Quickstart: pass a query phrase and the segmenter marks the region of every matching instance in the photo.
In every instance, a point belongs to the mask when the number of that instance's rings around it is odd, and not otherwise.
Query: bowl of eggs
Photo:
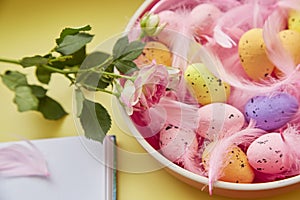
[[[265,1],[255,0],[180,0],[148,0],[137,10],[126,28],[130,40],[137,39],[144,30],[148,35],[142,39],[146,44],[141,55],[136,60],[142,76],[151,81],[141,85],[142,89],[130,115],[121,108],[121,116],[131,132],[142,146],[175,177],[195,187],[210,193],[233,197],[255,198],[274,195],[292,190],[300,186],[300,154],[296,147],[300,144],[300,112],[299,108],[300,94],[300,3],[293,0],[282,1],[272,0]]]

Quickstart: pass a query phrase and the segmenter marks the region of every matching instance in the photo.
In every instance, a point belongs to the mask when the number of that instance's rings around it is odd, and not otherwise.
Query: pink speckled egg
[[[189,16],[190,22],[190,26],[194,32],[198,35],[207,34],[205,35],[210,35],[212,34],[215,23],[222,13],[219,8],[211,4],[205,4],[205,3],[197,6],[190,12]]]
[[[250,165],[256,170],[263,173],[270,174],[276,174],[281,173],[289,169],[290,165],[287,158],[288,154],[285,149],[283,140],[280,133],[269,133],[261,136],[254,141],[249,147],[247,151],[247,155]]]
[[[233,133],[240,131],[243,126],[245,122],[244,116],[243,115],[239,110],[232,106],[228,104],[224,103],[212,103],[207,105],[200,108],[198,112],[199,116],[199,123],[197,133],[202,137],[212,140],[214,139],[216,135],[231,134],[235,134]]]
[[[198,145],[198,141],[195,132],[191,130],[185,129],[169,124],[164,127],[160,133],[160,138],[159,142],[160,146],[160,149],[163,155],[170,160],[170,161],[175,162],[181,159],[188,151],[192,152],[197,153]]]

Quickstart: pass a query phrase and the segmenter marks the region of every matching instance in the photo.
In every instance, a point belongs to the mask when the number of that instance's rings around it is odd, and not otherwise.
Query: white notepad
[[[32,141],[43,154],[47,162],[50,175],[48,178],[34,177],[24,177],[0,178],[0,200],[116,200],[116,170],[110,166],[108,167],[104,162],[110,162],[109,165],[115,166],[115,137],[110,136],[105,139],[106,143],[103,145],[100,143],[85,139],[81,137],[70,137],[50,139],[36,140]],[[11,144],[12,143],[0,143],[0,147]]]

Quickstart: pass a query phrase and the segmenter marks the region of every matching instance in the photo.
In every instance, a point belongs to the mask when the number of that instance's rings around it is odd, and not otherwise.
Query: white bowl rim
[[[157,151],[144,139],[138,139],[143,138],[135,126],[130,118],[126,113],[124,109],[120,105],[119,109],[121,109],[122,119],[126,120],[126,124],[131,132],[146,151],[164,166],[168,167],[173,171],[187,178],[205,185],[208,185],[208,178],[198,175],[183,168],[177,165],[169,160]],[[234,183],[221,181],[217,181],[214,185],[215,188],[219,188],[231,190],[250,191],[269,190],[289,186],[295,184],[300,183],[300,175],[292,177],[270,182],[258,183]],[[143,4],[139,7],[131,18],[125,30],[127,33],[133,27],[137,20],[145,10],[145,9],[149,7],[154,0],[145,0]]]

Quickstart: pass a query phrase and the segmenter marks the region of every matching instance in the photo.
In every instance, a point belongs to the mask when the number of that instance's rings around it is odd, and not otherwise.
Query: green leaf
[[[87,25],[82,27],[76,28],[67,28],[63,29],[61,33],[60,34],[60,38],[56,39],[56,42],[58,46],[64,39],[67,35],[74,35],[82,31],[89,31],[91,30],[91,26],[89,25]]]
[[[70,55],[74,53],[79,50],[92,40],[93,37],[94,36],[86,33],[79,33],[75,35],[69,35],[65,36],[62,42],[56,47],[56,51],[63,54],[64,55]]]
[[[83,106],[81,115],[80,116],[80,121],[84,131],[86,137],[92,139],[96,141],[102,142],[106,134],[109,130],[111,126],[111,120],[110,116],[107,111],[101,104],[93,102],[89,100],[85,99],[83,102]]]
[[[114,59],[116,59],[123,55],[125,52],[126,54],[126,50],[128,43],[129,45],[128,37],[126,36],[124,36],[119,39],[118,39],[113,48],[113,55]]]
[[[127,60],[131,61],[135,60],[138,56],[140,56],[143,51],[145,44],[139,41],[134,41],[130,43],[129,43],[126,49],[126,54],[125,54],[120,58],[123,60]]]
[[[57,120],[67,115],[66,111],[63,108],[59,103],[50,97],[49,96],[45,96],[45,97],[39,99],[38,111],[39,111],[43,114],[44,118],[51,120]]]
[[[47,90],[40,86],[36,85],[30,85],[29,87],[31,88],[32,94],[38,98],[42,98],[46,96],[46,94]]]
[[[99,65],[103,63],[108,59],[110,55],[104,52],[101,52],[97,51],[95,52],[94,52],[86,56],[86,57],[82,63],[80,67],[82,69],[87,69],[98,66]],[[108,66],[103,66],[106,67]]]
[[[110,79],[108,79],[100,75],[99,73],[89,71],[87,72],[81,73],[77,76],[77,80],[75,80],[79,83],[81,83],[87,86],[92,87],[87,89],[95,90],[90,88],[96,88],[104,89],[113,81]],[[87,69],[98,66],[99,65],[106,61],[110,56],[109,54],[102,52],[94,52],[90,54],[89,54],[84,61],[81,66],[81,70]],[[114,66],[109,63],[107,63],[107,64],[103,66],[103,70],[109,72],[113,72],[113,68]]]
[[[124,36],[117,41],[113,49],[113,56],[115,60],[119,60],[119,59],[132,61],[138,57],[142,52],[145,45],[143,42],[138,41],[134,41],[129,43],[128,38],[127,36]]]
[[[36,76],[39,81],[44,84],[48,84],[50,81],[52,72],[42,67],[37,67],[36,70]]]
[[[75,92],[76,108],[76,116],[79,117],[80,117],[82,110],[83,106],[83,102],[85,99],[85,98],[81,90],[80,89],[76,89]]]
[[[85,45],[84,47],[80,49],[74,53],[67,56],[69,56],[73,57],[66,60],[57,60],[50,63],[49,65],[52,67],[60,69],[64,69],[76,66],[76,67],[80,66],[83,61],[85,60],[86,56],[86,50]]]
[[[48,63],[48,58],[45,58],[41,56],[37,55],[36,56],[30,57],[26,57],[22,58],[22,61],[21,59],[20,63],[24,68],[34,66],[40,65],[44,65]]]
[[[1,76],[2,78],[3,83],[11,90],[14,91],[16,87],[24,85],[28,85],[27,78],[26,80],[26,75],[21,73],[17,71],[13,71],[7,70],[4,75]]]
[[[110,83],[112,81],[108,81],[102,77],[97,73],[93,72],[89,72],[86,74],[82,74],[83,77],[83,75],[87,76],[82,78],[84,79],[80,81],[82,84],[86,86],[86,88],[92,91],[95,91],[95,88],[105,89]]]
[[[20,86],[15,88],[15,96],[14,101],[17,105],[18,109],[18,111],[22,112],[30,110],[37,110],[38,108],[39,102],[38,98],[34,95],[33,94],[31,88],[28,86]]]
[[[133,61],[125,60],[117,60],[115,63],[116,68],[122,73],[125,74],[129,74],[138,69],[136,65]]]
[[[85,60],[86,56],[86,50],[85,46],[83,47],[77,51],[72,54],[71,53],[72,58],[67,60],[63,62],[65,66],[68,66],[81,65],[81,63]]]

